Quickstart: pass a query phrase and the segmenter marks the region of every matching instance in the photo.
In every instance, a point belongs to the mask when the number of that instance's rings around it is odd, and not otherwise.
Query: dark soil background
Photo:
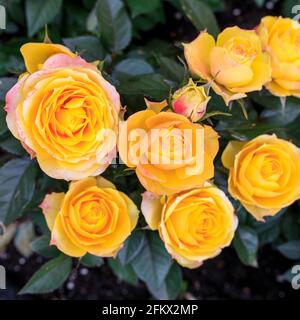
[[[283,281],[281,275],[291,267],[291,262],[276,252],[271,247],[267,246],[259,251],[258,260],[259,268],[246,267],[242,265],[234,250],[230,248],[223,250],[222,254],[215,258],[206,262],[203,266],[195,270],[184,269],[184,279],[186,283],[186,289],[180,298],[185,299],[300,299],[300,290],[293,290],[290,284]],[[50,294],[36,296],[24,295],[18,297],[17,293],[29,279],[32,275],[46,260],[42,257],[34,255],[28,259],[23,258],[16,250],[11,244],[5,253],[0,253],[0,263],[7,269],[7,290],[0,290],[0,299],[119,299],[152,299],[143,283],[139,282],[138,287],[134,287],[118,280],[107,265],[97,268],[74,267],[74,271],[63,287]],[[262,17],[269,14],[274,15],[279,15],[281,11],[281,0],[275,3],[268,1],[263,8],[258,8],[252,0],[244,0],[242,1],[226,1],[226,10],[216,14],[221,28],[222,29],[228,26],[237,25],[247,28],[254,28]],[[196,33],[192,25],[180,15],[170,6],[166,5],[167,10],[166,14],[167,22],[164,29],[157,27],[143,37],[143,41],[150,40],[154,36],[173,42],[179,40],[190,40],[194,38]]]
[[[290,284],[281,280],[281,275],[290,267],[291,263],[269,247],[265,247],[259,253],[258,260],[259,268],[246,267],[242,265],[233,249],[227,248],[218,257],[208,261],[201,267],[195,270],[184,269],[184,278],[186,282],[187,290],[179,298],[188,300],[201,299],[299,299],[300,292],[292,289]],[[6,253],[0,255],[0,263],[7,268],[7,290],[0,291],[0,299],[37,299],[42,300],[55,299],[91,299],[95,300],[116,299],[152,299],[146,287],[140,282],[137,288],[116,279],[107,265],[97,268],[74,267],[74,271],[64,286],[51,294],[34,296],[26,295],[18,296],[16,292],[28,281],[31,276],[46,260],[36,254],[27,260],[20,256],[11,245]]]

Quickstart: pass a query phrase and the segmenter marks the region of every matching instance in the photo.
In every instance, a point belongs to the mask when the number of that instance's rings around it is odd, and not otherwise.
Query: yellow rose
[[[272,75],[272,82],[266,84],[267,89],[273,94],[277,96],[294,96],[300,98],[300,25],[297,21],[287,18],[267,16],[262,19],[258,29],[258,34],[260,35],[264,49],[271,55]]]
[[[214,176],[214,168],[213,161],[218,151],[219,146],[217,133],[210,126],[202,125],[190,122],[185,116],[170,112],[161,112],[156,114],[153,110],[149,109],[132,114],[120,127],[119,143],[118,147],[121,158],[126,165],[135,169],[138,177],[141,183],[147,190],[160,195],[171,194],[198,186],[202,186],[204,182]]]
[[[233,239],[235,230],[237,226],[237,219],[232,205],[226,196],[223,191],[207,183],[205,187],[193,189],[170,196],[165,200],[154,195],[148,192],[144,192],[141,208],[143,214],[149,226],[153,230],[158,229],[167,250],[178,263],[187,268],[195,268],[201,265],[204,260],[212,258],[219,254],[223,248],[229,245]]]
[[[106,257],[116,256],[117,252],[121,249],[124,242],[136,225],[138,218],[138,210],[133,202],[123,193],[115,189],[113,184],[101,177],[96,178],[90,177],[70,184],[69,189],[67,193],[52,193],[47,195],[41,205],[48,226],[52,233],[51,244],[56,246],[59,250],[72,257],[80,257],[88,253],[99,256]]]
[[[90,176],[94,176],[103,172],[109,164],[115,152],[118,123],[118,115],[120,108],[120,102],[119,95],[113,86],[108,83],[94,65],[90,64],[61,45],[38,43],[28,43],[21,48],[27,70],[20,78],[17,84],[8,92],[6,97],[7,125],[15,137],[20,140],[23,145],[32,157],[36,156],[40,166],[49,176],[59,179],[72,180],[77,180]]]
[[[192,79],[190,79],[187,85],[181,88],[174,93],[172,97],[172,105],[173,109],[176,113],[181,114],[189,118],[192,122],[196,122],[200,120],[203,116],[205,114],[207,105],[210,99],[205,90],[204,86],[198,86],[194,83]]]
[[[233,141],[228,144],[224,151],[222,158],[223,165],[230,170],[228,184],[228,190],[233,197],[241,202],[244,207],[258,220],[263,220],[263,216],[273,216],[283,208],[288,206],[300,197],[300,151],[296,146],[289,142],[278,138],[274,135],[262,135],[248,142],[243,142]]]
[[[262,89],[262,86],[271,80],[271,73],[270,58],[268,54],[263,52],[260,40],[254,30],[244,30],[237,27],[231,27],[226,29],[218,35],[217,42],[211,35],[206,32],[201,32],[199,36],[192,42],[184,45],[184,53],[191,72],[205,80],[211,82],[212,87],[216,93],[222,96],[227,106],[230,101],[246,97],[245,93]]]

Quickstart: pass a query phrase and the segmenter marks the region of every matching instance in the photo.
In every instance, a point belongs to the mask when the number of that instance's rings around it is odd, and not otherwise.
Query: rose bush
[[[219,27],[210,8],[202,0],[155,1],[143,8],[134,1],[111,0],[83,1],[79,11],[74,16],[65,1],[60,15],[47,12],[47,7],[36,7],[36,1],[26,0],[26,10],[19,11],[20,20],[9,11],[10,24],[0,48],[0,146],[2,151],[0,158],[0,229],[6,232],[0,236],[0,251],[13,239],[17,249],[27,258],[35,253],[49,260],[37,270],[20,292],[24,294],[42,294],[64,289],[63,282],[76,278],[77,266],[110,268],[118,278],[132,285],[138,285],[138,280],[143,281],[153,296],[159,299],[187,298],[181,267],[192,269],[207,265],[212,275],[216,270],[206,260],[230,255],[232,269],[239,261],[248,266],[259,266],[266,255],[258,256],[258,250],[267,243],[265,250],[276,250],[289,259],[298,261],[300,242],[299,201],[300,197],[299,70],[299,23],[289,18],[268,16],[251,23],[251,28],[246,29],[231,22]],[[157,30],[164,21],[159,15],[170,8],[187,34],[171,32],[167,42]],[[15,30],[23,36],[19,42],[8,41]],[[24,32],[22,12],[26,11],[27,36]],[[50,26],[43,43],[43,26],[48,22]],[[150,32],[156,32],[159,39],[149,41]],[[276,278],[288,279],[288,273]],[[219,274],[224,270],[221,260]],[[184,16],[178,15],[178,7]],[[233,250],[225,249],[232,244]]]

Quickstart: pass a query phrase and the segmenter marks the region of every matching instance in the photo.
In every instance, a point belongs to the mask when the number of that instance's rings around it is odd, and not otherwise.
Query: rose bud
[[[173,108],[176,113],[181,114],[189,118],[192,122],[196,122],[200,120],[206,112],[206,108],[210,98],[207,94],[204,86],[198,86],[194,83],[192,79],[190,79],[187,85],[180,89],[175,92],[172,98],[172,104]]]

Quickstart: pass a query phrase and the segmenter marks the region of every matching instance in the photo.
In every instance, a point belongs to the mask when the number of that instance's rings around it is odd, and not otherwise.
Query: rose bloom
[[[115,152],[118,123],[118,115],[120,108],[120,101],[119,96],[114,87],[105,80],[95,66],[87,62],[61,45],[41,43],[27,43],[20,49],[24,58],[27,72],[21,76],[18,82],[7,94],[6,99],[7,123],[8,127],[15,137],[20,140],[23,145],[32,157],[36,157],[42,170],[53,178],[69,180],[77,180],[90,176],[95,176],[104,171],[109,164]]]
[[[274,135],[262,135],[248,142],[243,142],[233,141],[228,144],[224,151],[222,158],[223,165],[230,170],[229,174],[228,189],[230,193],[235,199],[239,200],[246,209],[258,220],[263,220],[263,216],[272,216],[279,212],[282,208],[287,207],[300,197],[300,150],[296,146],[289,142],[278,138]]]
[[[121,159],[128,166],[134,168],[141,183],[147,190],[160,195],[171,194],[198,186],[202,186],[204,182],[214,176],[214,168],[213,161],[218,151],[219,146],[218,141],[218,136],[212,127],[193,123],[184,116],[171,112],[161,112],[157,114],[153,110],[149,109],[132,114],[120,127],[119,143],[118,147]],[[152,134],[157,132],[157,136]]]
[[[266,84],[267,89],[273,94],[277,96],[294,96],[300,98],[300,22],[287,18],[266,16],[262,19],[257,31],[261,38],[264,48],[271,55],[272,75],[272,82]]]
[[[172,103],[173,109],[176,113],[181,114],[189,118],[192,122],[196,122],[200,120],[203,116],[205,114],[207,105],[210,99],[205,90],[204,86],[198,86],[194,83],[192,79],[190,79],[187,85],[181,88],[174,93],[172,97]]]
[[[107,257],[116,256],[117,252],[121,249],[124,242],[136,225],[139,211],[133,202],[123,193],[115,189],[114,185],[102,177],[95,178],[91,177],[70,184],[69,189],[66,193],[53,193],[46,195],[41,207],[45,216],[48,226],[51,231],[51,245],[55,245],[61,251],[67,255],[74,257],[80,257],[88,253],[98,256]]]
[[[169,197],[165,200],[149,192],[144,192],[141,208],[143,214],[149,226],[153,230],[158,229],[167,250],[178,263],[183,266],[189,268],[195,268],[200,266],[204,260],[212,258],[219,254],[224,247],[229,246],[233,238],[237,225],[237,219],[232,205],[226,196],[223,191],[207,183],[205,187],[193,189],[175,194]]]
[[[259,38],[254,30],[244,30],[237,27],[231,27],[226,29],[217,36],[217,42],[211,35],[206,32],[201,32],[199,36],[192,42],[184,45],[184,53],[191,72],[205,80],[211,83],[212,87],[216,93],[222,96],[227,106],[230,101],[246,97],[246,93],[262,89],[262,86],[271,80],[271,73],[270,58],[268,53],[263,52],[261,43]]]

